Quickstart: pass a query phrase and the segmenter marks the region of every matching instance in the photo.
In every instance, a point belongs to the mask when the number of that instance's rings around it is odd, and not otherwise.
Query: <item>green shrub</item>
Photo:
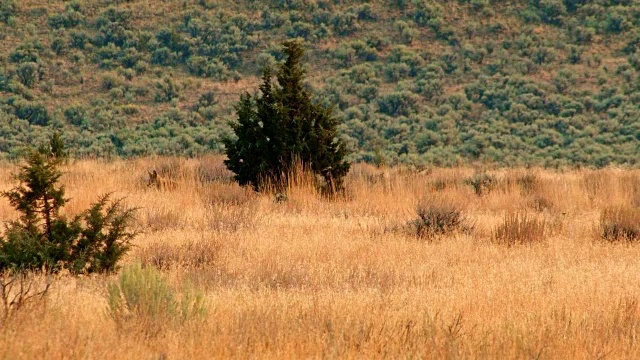
[[[87,34],[83,31],[79,30],[72,30],[69,32],[70,40],[70,46],[74,48],[80,49],[84,49],[87,42],[88,42],[89,38]]]
[[[166,47],[161,47],[163,48],[156,49],[153,53],[151,57],[151,63],[159,65],[168,66],[174,64],[176,60],[176,56],[170,49]]]
[[[415,112],[418,101],[415,95],[404,90],[403,92],[395,92],[379,97],[377,103],[381,113],[391,116],[407,116]]]
[[[32,41],[26,42],[20,45],[9,54],[9,60],[14,63],[33,62],[39,62],[39,54],[44,48],[40,42],[36,40],[37,41]]]
[[[65,154],[64,145],[59,136],[54,135],[48,146],[29,153],[26,164],[22,166],[16,177],[21,183],[3,194],[21,215],[20,219],[7,222],[5,232],[0,239],[0,271],[42,270],[51,274],[67,268],[73,274],[111,271],[115,270],[117,262],[130,249],[129,240],[136,235],[128,230],[133,218],[133,209],[125,209],[120,201],[109,203],[109,195],[103,196],[86,211],[71,220],[67,219],[59,213],[66,202],[64,187],[57,184],[61,174],[57,167],[64,159]]]
[[[60,55],[64,53],[68,48],[68,40],[64,35],[60,34],[59,35],[55,37],[51,43],[51,49],[57,54],[55,55]]]
[[[80,4],[74,1],[67,5],[63,13],[53,15],[48,18],[49,26],[55,29],[62,28],[72,28],[77,26],[84,20],[84,16],[81,11]]]
[[[170,78],[166,77],[160,82],[156,82],[155,85],[156,90],[154,94],[154,100],[157,102],[169,102],[179,97],[182,89],[175,81]]]
[[[510,246],[517,245],[530,245],[540,243],[546,239],[548,226],[544,220],[540,220],[525,213],[513,213],[505,215],[502,223],[495,228],[492,237],[494,242]]]
[[[14,0],[4,0],[0,2],[0,21],[5,22],[3,23],[8,24],[10,20],[14,17],[17,12],[18,8],[17,2]]]
[[[13,109],[15,115],[20,119],[27,120],[32,125],[47,126],[51,118],[48,111],[42,103],[37,103],[26,100],[20,97],[13,97],[9,99],[8,103]]]
[[[209,59],[205,57],[201,56],[191,56],[187,62],[187,67],[190,73],[197,76],[207,77],[212,78],[218,81],[224,81],[230,77],[230,73],[228,67],[224,63],[219,60],[215,59]]]
[[[359,29],[358,16],[352,13],[337,13],[332,17],[331,22],[332,23],[334,32],[338,35],[342,36],[346,36],[352,34]]]
[[[186,322],[202,319],[206,311],[203,294],[199,292],[186,291],[178,297],[176,289],[171,287],[156,268],[149,266],[143,268],[139,262],[124,267],[117,281],[108,284],[108,302],[110,314],[118,326],[135,325],[142,326],[153,333],[165,327],[180,325]]]
[[[16,70],[16,75],[19,81],[24,85],[28,87],[33,87],[38,80],[40,80],[41,71],[40,67],[37,63],[31,62],[26,62],[20,64]]]

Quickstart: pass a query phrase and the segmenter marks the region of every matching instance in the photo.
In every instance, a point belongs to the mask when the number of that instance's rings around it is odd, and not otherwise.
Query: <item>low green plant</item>
[[[67,201],[64,187],[57,184],[62,173],[57,168],[67,157],[61,137],[56,134],[51,139],[49,145],[29,152],[25,163],[16,176],[19,184],[2,194],[20,214],[18,220],[8,221],[5,225],[5,231],[0,240],[0,271],[16,272],[28,270],[56,273],[65,268],[73,274],[114,271],[118,261],[130,248],[130,241],[136,234],[129,230],[135,209],[124,208],[121,200],[109,202],[109,195],[104,195],[87,210],[70,220],[59,213]]]
[[[14,0],[4,0],[0,2],[0,21],[5,22],[3,23],[8,24],[10,20],[14,17],[17,12],[18,8],[17,2]]]
[[[17,77],[22,84],[30,88],[34,86],[36,82],[40,79],[40,68],[38,64],[34,62],[26,62],[20,64],[16,70]]]
[[[156,90],[154,94],[154,100],[157,102],[169,102],[179,97],[182,89],[175,81],[165,76],[161,82],[156,82],[155,86]]]
[[[186,322],[201,319],[206,312],[203,293],[188,290],[179,295],[176,289],[169,285],[159,270],[151,266],[143,267],[139,262],[124,267],[118,279],[108,284],[108,299],[109,313],[119,327],[134,324],[140,324],[153,331],[161,330],[164,326],[180,325]]]

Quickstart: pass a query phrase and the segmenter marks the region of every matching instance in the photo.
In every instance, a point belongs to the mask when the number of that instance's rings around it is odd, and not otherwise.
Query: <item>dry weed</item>
[[[510,246],[524,244],[528,245],[541,243],[545,240],[548,233],[548,226],[546,221],[538,219],[526,213],[510,213],[506,214],[501,224],[496,227],[493,234],[493,238],[494,242]]]
[[[640,239],[640,209],[629,206],[611,206],[604,209],[601,214],[600,223],[601,237],[606,240],[612,242],[629,241],[636,241]]]

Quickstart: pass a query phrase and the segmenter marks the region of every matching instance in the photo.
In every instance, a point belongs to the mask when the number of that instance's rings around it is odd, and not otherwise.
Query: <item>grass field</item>
[[[464,180],[479,176],[474,168],[430,169],[420,172],[355,165],[348,178],[345,198],[331,201],[319,196],[302,176],[290,189],[286,201],[276,202],[274,194],[255,194],[233,184],[219,157],[194,160],[150,158],[126,161],[75,161],[64,168],[63,182],[71,199],[64,211],[70,216],[86,208],[102,193],[111,192],[139,210],[135,226],[141,233],[122,265],[141,262],[143,266],[156,266],[178,294],[196,290],[203,294],[206,313],[183,322],[151,325],[145,318],[118,324],[109,314],[107,285],[119,275],[82,277],[58,276],[44,299],[14,314],[1,325],[0,358],[116,358],[121,359],[232,358],[640,358],[637,337],[640,333],[640,246],[627,242],[608,242],[600,239],[602,211],[614,205],[633,210],[640,202],[640,171],[613,169],[558,172],[536,169],[486,170],[493,180],[492,189],[479,195]],[[411,234],[407,222],[417,218],[416,207],[442,204],[462,210],[468,229],[426,239]],[[521,242],[510,246],[496,236],[499,225],[524,214],[539,227],[524,232]],[[10,189],[15,165],[5,164],[0,167],[0,190]],[[147,171],[156,168],[165,180],[160,189],[147,187]],[[4,198],[0,202],[0,220],[5,221],[17,216]]]

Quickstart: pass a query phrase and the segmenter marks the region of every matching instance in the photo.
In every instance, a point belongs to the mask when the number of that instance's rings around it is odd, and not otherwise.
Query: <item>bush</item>
[[[17,69],[16,72],[17,77],[22,84],[30,88],[34,86],[36,82],[40,79],[40,67],[37,63],[33,62],[26,62],[20,64]]]
[[[0,2],[0,21],[4,22],[5,24],[9,24],[10,19],[14,17],[16,13],[18,8],[17,4],[15,0],[4,0]]]
[[[199,56],[191,56],[187,62],[187,67],[190,73],[197,76],[207,77],[212,78],[219,81],[224,81],[230,77],[230,73],[228,67],[224,63],[219,60],[215,59],[208,59],[207,57]]]
[[[134,209],[125,209],[119,200],[109,204],[109,195],[103,196],[87,210],[69,221],[59,213],[66,201],[64,188],[57,183],[62,173],[56,168],[63,160],[64,146],[58,135],[52,137],[49,146],[30,152],[27,158],[27,163],[20,170],[16,177],[21,183],[3,194],[14,208],[23,215],[17,220],[7,222],[4,236],[0,238],[0,271],[43,270],[51,274],[67,268],[73,274],[111,271],[115,270],[117,261],[129,250],[129,242],[136,234],[128,230],[133,218]]]
[[[398,91],[379,97],[377,102],[380,112],[390,116],[407,116],[415,112],[418,101],[415,95],[407,91],[398,92]]]
[[[423,204],[417,207],[418,218],[409,222],[407,226],[411,233],[422,239],[432,239],[437,236],[445,235],[457,231],[462,231],[467,232],[471,230],[467,220],[460,209],[449,204]]]
[[[55,29],[62,28],[72,28],[78,26],[84,19],[84,15],[81,13],[80,4],[74,1],[66,6],[66,10],[62,13],[53,15],[49,17],[49,26]]]
[[[612,206],[604,209],[601,214],[600,223],[601,237],[605,240],[612,242],[630,242],[640,240],[640,209],[628,206]]]
[[[33,273],[22,270],[17,272],[4,272],[0,274],[0,300],[2,303],[2,320],[7,320],[12,314],[29,305],[32,305],[38,301],[42,301],[50,288],[52,280],[49,276],[43,277]],[[0,321],[0,324],[4,323]]]
[[[473,188],[476,195],[480,196],[484,194],[488,193],[494,189],[497,185],[497,179],[495,176],[484,173],[480,174],[477,174],[472,177],[465,180],[465,183]]]
[[[510,246],[522,244],[527,245],[543,242],[547,234],[547,223],[543,220],[539,220],[524,213],[512,213],[505,215],[502,223],[495,228],[492,238],[497,243],[504,244]]]
[[[169,102],[173,100],[178,98],[182,89],[176,82],[166,76],[161,82],[156,82],[155,86],[156,90],[154,96],[154,100],[157,102]]]
[[[8,104],[13,108],[15,116],[20,119],[27,120],[32,125],[45,126],[49,124],[50,118],[49,112],[43,104],[31,102],[19,97],[13,97],[9,99]]]
[[[108,302],[110,314],[118,326],[135,325],[142,325],[145,329],[154,333],[167,326],[184,324],[186,322],[202,318],[206,311],[203,294],[186,291],[180,297],[176,295],[176,289],[171,287],[156,268],[150,266],[143,268],[140,263],[125,266],[116,282],[111,282],[108,286]]]

